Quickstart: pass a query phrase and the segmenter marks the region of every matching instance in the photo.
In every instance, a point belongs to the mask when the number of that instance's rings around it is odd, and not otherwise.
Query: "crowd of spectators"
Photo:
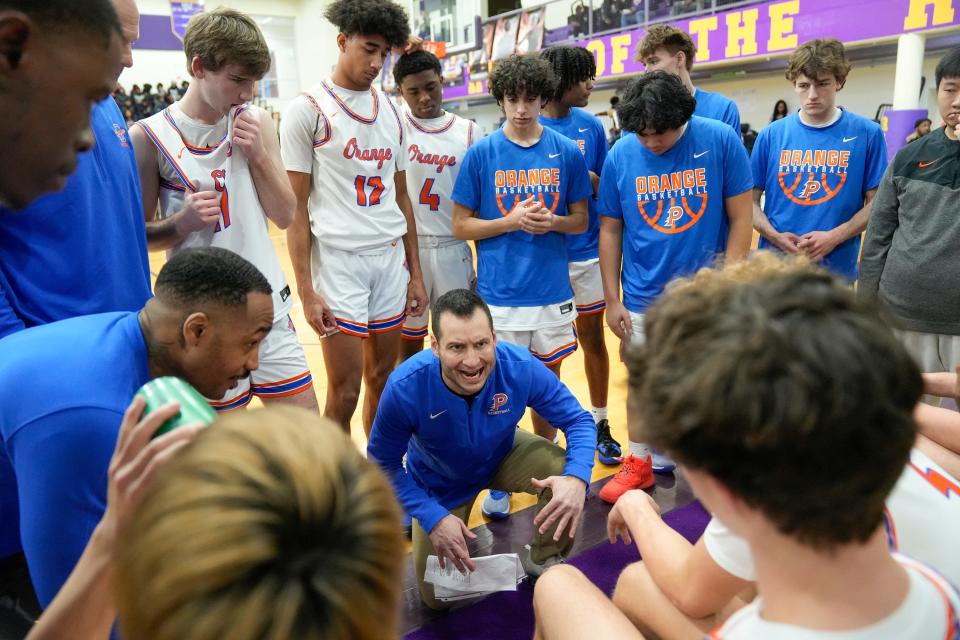
[[[609,31],[644,24],[646,13],[645,3],[649,2],[649,21],[675,16],[682,16],[700,13],[709,10],[713,7],[730,4],[739,0],[606,0],[590,2],[586,0],[575,0],[571,7],[571,12],[567,19],[568,25],[574,37],[590,34],[590,11],[592,10],[593,33]]]
[[[162,82],[154,85],[148,83],[143,85],[133,84],[128,93],[119,82],[113,94],[115,100],[126,120],[128,125],[159,112],[182,97],[190,84],[186,79],[178,84],[175,80],[165,86]]]

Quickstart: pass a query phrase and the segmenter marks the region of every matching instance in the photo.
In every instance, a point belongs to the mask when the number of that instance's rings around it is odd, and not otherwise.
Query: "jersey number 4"
[[[381,196],[385,189],[384,185],[380,177],[376,176],[368,177],[358,175],[355,179],[355,184],[358,206],[372,206],[380,204]],[[370,187],[370,194],[368,199],[366,192],[366,187]]]
[[[431,192],[434,184],[434,178],[427,178],[424,182],[419,195],[419,204],[429,206],[430,211],[438,211],[439,209],[440,199],[438,195]]]
[[[211,176],[214,181],[214,187],[216,191],[220,193],[220,201],[221,221],[218,221],[214,232],[218,232],[229,227],[231,223],[229,204],[229,197],[225,182],[225,170],[218,169],[211,172]]]

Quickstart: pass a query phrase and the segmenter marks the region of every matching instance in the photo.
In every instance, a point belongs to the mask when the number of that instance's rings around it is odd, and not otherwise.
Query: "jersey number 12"
[[[358,206],[372,206],[380,204],[381,196],[385,189],[384,185],[380,177],[376,176],[369,177],[357,175],[355,179],[355,184]],[[371,189],[369,199],[366,192],[367,186]]]

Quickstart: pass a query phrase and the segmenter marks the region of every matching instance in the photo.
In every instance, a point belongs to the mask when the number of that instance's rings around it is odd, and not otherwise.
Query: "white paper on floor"
[[[526,576],[518,555],[513,553],[478,557],[472,559],[476,566],[476,571],[462,573],[447,559],[445,569],[440,568],[438,556],[434,555],[428,556],[424,577],[425,581],[433,584],[435,597],[441,601],[454,601],[477,597],[499,591],[516,591],[517,584]]]

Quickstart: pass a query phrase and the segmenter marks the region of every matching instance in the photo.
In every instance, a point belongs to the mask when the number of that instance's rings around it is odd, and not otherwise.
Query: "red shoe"
[[[629,454],[624,460],[622,467],[613,478],[604,485],[599,494],[600,498],[604,501],[611,504],[615,503],[620,496],[630,490],[651,488],[655,483],[653,472],[651,458],[641,459]]]

